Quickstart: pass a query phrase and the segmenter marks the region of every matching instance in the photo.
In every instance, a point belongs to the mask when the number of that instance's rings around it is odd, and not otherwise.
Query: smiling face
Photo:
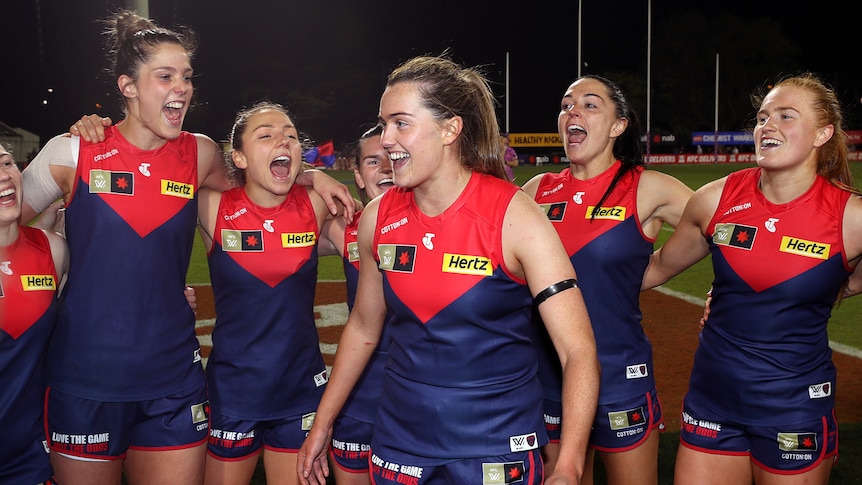
[[[383,125],[382,144],[389,154],[396,185],[400,187],[414,187],[429,180],[439,173],[440,161],[444,159],[444,147],[452,142],[448,141],[440,122],[434,118],[431,111],[423,105],[417,84],[410,82],[399,82],[386,88],[380,102],[379,120]]]
[[[558,117],[558,131],[561,137],[567,157],[575,164],[586,164],[600,155],[612,161],[614,139],[624,132],[628,121],[617,116],[617,109],[606,86],[600,80],[589,78],[582,78],[570,85],[561,101],[561,108]]]
[[[119,76],[118,85],[127,102],[128,120],[132,126],[139,126],[150,132],[152,140],[147,140],[145,135],[128,135],[124,130],[124,135],[143,145],[158,143],[156,139],[167,140],[178,137],[193,94],[191,61],[188,53],[183,46],[169,42],[163,42],[154,48],[152,56],[139,67],[136,80],[127,75]],[[146,145],[141,148],[152,148]],[[137,138],[146,140],[141,142]]]
[[[277,109],[263,108],[248,116],[242,136],[242,149],[232,151],[233,160],[237,168],[245,170],[246,190],[253,201],[263,206],[271,206],[281,202],[293,185],[300,170],[302,153],[298,132],[289,116]]]
[[[389,159],[389,155],[382,145],[380,136],[376,135],[360,140],[359,145],[358,167],[354,167],[354,173],[356,184],[365,194],[369,200],[375,198],[394,186],[392,164]]]
[[[16,225],[21,214],[21,208],[22,194],[21,190],[22,182],[22,176],[11,154],[0,143],[0,222],[3,226]]]
[[[753,133],[755,144],[756,161],[759,166],[772,169],[792,167],[802,165],[817,167],[817,149],[829,140],[832,134],[831,124],[825,127],[818,127],[814,108],[814,95],[807,90],[796,86],[777,86],[765,96],[758,112],[756,125]]]

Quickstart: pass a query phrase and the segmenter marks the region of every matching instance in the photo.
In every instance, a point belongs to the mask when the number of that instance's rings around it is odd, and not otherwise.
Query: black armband
[[[567,279],[551,285],[537,294],[534,298],[534,305],[537,306],[539,305],[550,297],[565,290],[573,288],[577,288],[577,279]]]

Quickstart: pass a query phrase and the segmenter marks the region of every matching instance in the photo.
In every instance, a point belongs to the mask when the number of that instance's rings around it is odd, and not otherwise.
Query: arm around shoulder
[[[639,211],[644,218],[641,223],[646,231],[651,224],[655,224],[653,238],[658,233],[662,224],[666,223],[674,228],[678,225],[686,206],[694,191],[678,179],[667,174],[653,170],[645,170],[641,176],[637,194]]]
[[[346,224],[345,216],[341,214],[342,210],[342,204],[336,199],[335,201],[337,208],[338,215],[333,215],[330,211],[326,203],[320,195],[310,187],[305,187],[311,200],[318,218],[318,224],[320,228],[320,237],[318,243],[318,257],[323,256],[339,256],[342,254]]]
[[[202,134],[195,134],[198,151],[198,176],[200,188],[207,188],[221,192],[233,186],[228,174],[225,161],[225,153],[217,143],[207,136]]]
[[[32,220],[59,198],[70,193],[74,180],[77,163],[77,156],[78,138],[72,138],[67,135],[58,135],[48,141],[22,173],[23,180],[24,202],[21,219],[25,223]]]
[[[685,209],[674,232],[664,245],[653,253],[646,269],[642,283],[642,290],[649,289],[664,283],[702,259],[708,254],[709,248],[705,237],[707,227],[717,208],[724,185],[724,178],[705,185],[696,191],[687,202]]]
[[[348,222],[352,221],[356,208],[355,200],[350,192],[350,189],[344,184],[320,170],[312,168],[302,170],[297,178],[297,183],[301,185],[312,186],[317,193],[322,197],[325,202],[328,209],[333,216],[337,216],[342,213]],[[304,163],[303,166],[308,165]]]

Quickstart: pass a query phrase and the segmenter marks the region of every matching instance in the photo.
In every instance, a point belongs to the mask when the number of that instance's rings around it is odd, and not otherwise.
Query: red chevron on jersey
[[[312,257],[319,235],[316,216],[305,186],[294,185],[283,203],[273,208],[263,208],[256,205],[249,199],[243,188],[235,188],[223,193],[219,205],[214,241],[219,244],[212,249],[223,251],[248,272],[272,287],[292,275]]]
[[[791,219],[798,216],[786,216],[781,218],[776,232],[772,233],[760,228],[756,232],[756,239],[753,232],[743,231],[738,235],[747,238],[742,241],[733,240],[727,244],[719,244],[721,253],[732,268],[752,289],[759,292],[795,277],[822,263],[824,259],[835,254],[830,243],[813,243],[820,248],[807,254],[788,250],[786,241],[799,240],[779,229],[783,226],[791,226]],[[716,235],[723,237],[722,230],[726,230],[726,226],[747,227],[741,224],[723,224],[718,224]],[[807,231],[809,238],[813,236],[812,232],[823,232],[812,226],[812,231]],[[801,219],[806,221],[812,221],[812,219]],[[810,222],[806,224],[815,225]]]
[[[596,206],[609,186],[621,163],[617,161],[596,177],[585,180],[575,178],[568,167],[558,173],[546,173],[537,187],[535,200],[542,207],[563,241],[567,254],[571,257],[585,246],[629,217],[636,217],[636,197],[635,193],[642,168],[637,168],[621,181],[599,207]]]
[[[759,292],[779,284],[808,271],[829,258],[844,252],[840,229],[841,217],[850,192],[834,189],[820,176],[805,194],[786,204],[773,204],[756,188],[759,178],[759,170],[751,169],[734,173],[728,176],[716,213],[709,225],[708,235],[731,267],[752,289]]]
[[[374,245],[379,268],[385,272],[387,281],[395,294],[424,324],[488,277],[502,264],[500,228],[488,229],[488,218],[503,214],[493,214],[489,217],[490,207],[473,207],[482,203],[475,200],[488,202],[499,194],[479,183],[480,175],[474,174],[464,191],[452,206],[439,216],[429,217],[423,214],[413,205],[411,193],[392,189],[381,200],[378,215],[378,230]],[[475,196],[471,192],[485,190],[489,193]],[[505,204],[497,210],[505,211]]]
[[[411,308],[420,320],[426,323],[443,309],[461,297],[486,277],[490,276],[498,263],[491,257],[480,254],[464,254],[446,253],[443,248],[464,246],[462,237],[453,230],[455,237],[434,236],[434,251],[429,251],[423,245],[407,244],[381,244],[378,248],[379,268],[386,272],[389,283],[393,290],[404,303]],[[414,273],[423,274],[422,278],[410,277]]]
[[[174,216],[191,200],[195,198],[197,183],[197,146],[194,135],[184,132],[176,139],[155,150],[141,150],[124,139],[115,125],[106,129],[106,138],[104,142],[92,144],[81,140],[78,161],[78,176],[89,188],[90,192],[96,194],[143,238],[148,234]],[[142,206],[149,209],[142,211]]]
[[[18,239],[9,247],[3,249],[0,253],[0,305],[0,328],[15,340],[22,335],[43,316],[55,297],[57,286],[57,277],[48,240],[43,231],[30,227],[19,227],[20,234]]]

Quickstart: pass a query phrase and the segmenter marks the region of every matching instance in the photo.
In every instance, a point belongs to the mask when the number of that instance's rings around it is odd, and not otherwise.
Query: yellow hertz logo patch
[[[281,233],[282,247],[285,248],[293,248],[313,246],[316,242],[316,236],[314,232],[307,232],[303,233]]]
[[[40,291],[49,290],[51,291],[56,290],[56,283],[54,277],[51,275],[20,275],[23,291]]]
[[[171,196],[189,199],[194,198],[194,185],[161,179],[161,194]]]
[[[830,254],[831,245],[817,242],[804,240],[787,236],[783,236],[781,242],[779,251],[823,260],[829,259]]]
[[[485,276],[490,276],[492,273],[491,262],[489,258],[479,256],[444,253],[442,269],[443,272]]]
[[[599,219],[623,221],[626,215],[626,208],[622,206],[606,207],[602,207],[588,206],[585,215],[586,220],[592,218],[595,212],[595,219]]]

